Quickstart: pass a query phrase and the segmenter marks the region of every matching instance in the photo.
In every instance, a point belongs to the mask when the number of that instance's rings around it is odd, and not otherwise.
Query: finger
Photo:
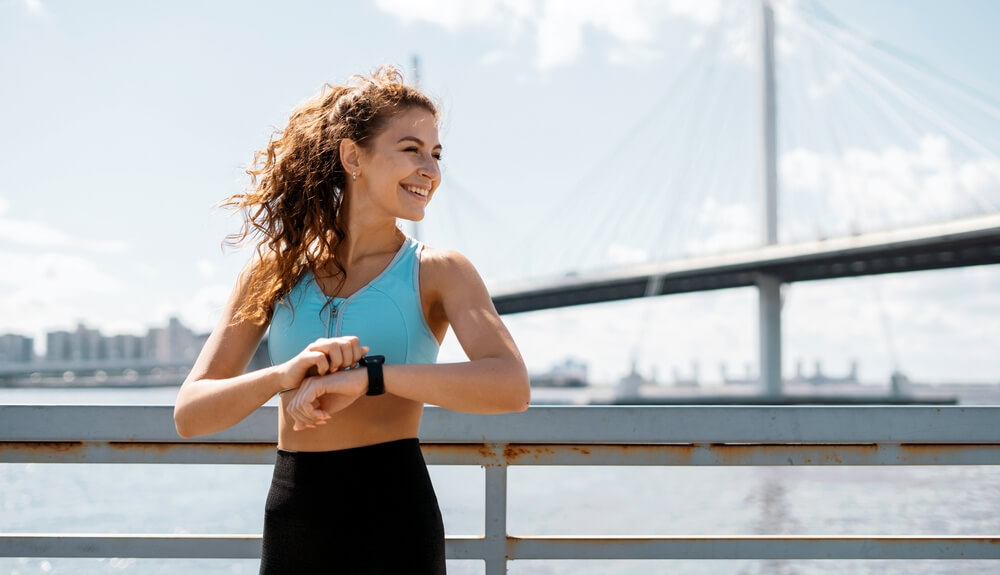
[[[338,370],[344,367],[343,359],[343,353],[339,344],[340,343],[334,343],[327,348],[327,354],[331,367]]]
[[[351,346],[351,353],[352,355],[350,365],[356,364],[366,353],[361,345],[359,340],[354,339]]]
[[[297,395],[294,397],[287,410],[299,427],[308,426],[311,422],[308,416],[307,406],[313,401],[316,391],[313,377],[304,381]]]
[[[330,363],[326,354],[321,350],[315,350],[310,354],[310,358],[316,371],[316,375],[324,375],[330,371]]]

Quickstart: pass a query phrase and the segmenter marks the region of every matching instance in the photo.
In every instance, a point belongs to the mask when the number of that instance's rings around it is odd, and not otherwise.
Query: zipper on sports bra
[[[337,322],[338,308],[336,303],[332,299],[329,303],[330,307],[329,318],[327,328],[327,337],[334,337],[333,328]]]

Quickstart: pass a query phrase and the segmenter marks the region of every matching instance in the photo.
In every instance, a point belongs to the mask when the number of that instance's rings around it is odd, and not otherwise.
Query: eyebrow
[[[404,136],[397,141],[397,144],[406,141],[415,141],[418,145],[423,146],[424,142],[420,139],[414,136]],[[434,147],[434,149],[443,149],[441,145],[439,144]]]

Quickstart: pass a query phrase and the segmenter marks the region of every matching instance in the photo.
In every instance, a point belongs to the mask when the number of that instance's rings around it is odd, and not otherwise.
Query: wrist
[[[363,366],[358,366],[357,368],[349,370],[348,373],[353,374],[355,379],[355,383],[353,388],[357,396],[361,396],[366,395],[368,388],[368,376],[366,368]]]
[[[365,369],[367,377],[367,384],[366,395],[373,396],[381,395],[385,393],[383,369],[385,361],[385,357],[380,355],[370,355],[362,358],[358,366]]]
[[[296,388],[300,382],[294,382],[289,375],[289,371],[285,369],[283,364],[268,367],[270,379],[270,389],[273,394],[279,394]]]

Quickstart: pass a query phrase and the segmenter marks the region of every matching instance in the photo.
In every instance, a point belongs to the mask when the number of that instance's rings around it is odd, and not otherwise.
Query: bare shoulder
[[[458,287],[469,287],[482,284],[482,279],[472,262],[463,254],[455,250],[434,248],[425,246],[421,255],[421,284],[437,291],[444,291]]]

